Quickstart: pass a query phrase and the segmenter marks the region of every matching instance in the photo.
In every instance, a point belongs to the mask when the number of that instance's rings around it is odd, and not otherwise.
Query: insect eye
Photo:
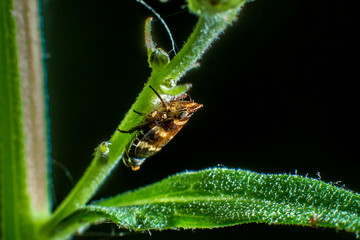
[[[187,118],[188,118],[188,113],[185,111],[181,111],[179,114],[179,119],[181,120]]]

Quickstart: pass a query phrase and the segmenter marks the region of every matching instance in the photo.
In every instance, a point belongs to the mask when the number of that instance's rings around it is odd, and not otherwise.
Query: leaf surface
[[[154,184],[104,200],[96,202],[81,209],[74,214],[72,218],[78,222],[85,219],[89,222],[94,222],[104,218],[109,219],[121,227],[136,231],[187,228],[210,228],[230,226],[245,223],[251,223],[286,224],[317,227],[325,227],[352,232],[357,234],[360,228],[359,215],[359,209],[360,198],[358,194],[342,188],[325,183],[319,180],[296,175],[278,174],[263,174],[247,171],[222,168],[214,168],[196,172],[185,172],[172,176]]]

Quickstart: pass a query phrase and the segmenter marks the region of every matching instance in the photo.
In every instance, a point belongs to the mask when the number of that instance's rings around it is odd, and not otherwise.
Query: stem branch
[[[146,113],[151,111],[156,103],[157,97],[149,87],[150,85],[157,89],[162,85],[168,85],[171,79],[173,88],[183,75],[194,66],[211,44],[236,17],[239,9],[217,14],[216,16],[200,16],[199,20],[194,31],[183,48],[174,58],[170,63],[159,70],[153,72],[147,83],[135,102],[132,106],[119,126],[119,129],[129,130],[140,122],[142,117],[137,114],[134,114],[133,110]],[[67,197],[56,210],[51,220],[43,226],[43,230],[48,234],[55,229],[58,223],[75,211],[86,204],[94,194],[120,160],[126,146],[131,139],[131,135],[122,133],[115,131],[109,142],[109,154],[106,160],[102,158],[100,153],[96,152],[95,156],[85,173]]]

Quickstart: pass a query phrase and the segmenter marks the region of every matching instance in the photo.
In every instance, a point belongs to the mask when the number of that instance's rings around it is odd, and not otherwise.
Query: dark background
[[[193,86],[189,93],[197,102],[204,104],[204,108],[194,115],[186,127],[160,153],[146,161],[140,171],[134,172],[120,164],[94,198],[106,197],[152,183],[184,170],[198,170],[219,165],[267,173],[296,173],[318,178],[318,172],[325,182],[338,182],[355,191],[360,192],[359,170],[357,164],[359,157],[358,144],[359,129],[358,104],[359,56],[360,52],[358,32],[359,26],[357,7],[346,1],[257,0],[246,5],[238,19],[202,58],[200,67],[189,72],[181,82],[191,82]],[[116,0],[96,1],[44,0],[43,5],[46,43],[51,130],[52,156],[55,160],[53,168],[54,204],[58,204],[70,190],[89,164],[95,147],[101,142],[109,138],[143,86],[150,74],[143,37],[144,22],[152,13],[134,0],[124,1]],[[353,234],[331,230],[295,227],[271,226],[264,224],[247,224],[224,229],[151,232],[151,237],[146,233],[131,233],[122,239],[217,239],[221,238],[254,239],[356,239]],[[146,1],[165,19],[178,46],[182,46],[194,27],[197,17],[188,13],[183,1],[173,0],[165,4],[152,0]],[[168,35],[158,20],[153,23],[154,40],[166,51],[172,50]],[[109,223],[101,227],[91,229],[109,234],[112,228]],[[69,171],[65,171],[59,165],[64,165]],[[85,239],[98,239],[94,235]],[[100,239],[112,238],[107,236]]]

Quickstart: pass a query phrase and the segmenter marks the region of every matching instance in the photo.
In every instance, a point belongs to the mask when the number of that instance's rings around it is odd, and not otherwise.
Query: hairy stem
[[[23,113],[24,99],[22,95],[22,81],[20,71],[19,51],[17,40],[19,28],[13,14],[17,13],[12,0],[4,0],[0,2],[0,172],[1,234],[4,239],[17,239],[34,238],[34,232],[31,201],[28,190],[27,175],[26,150],[25,149],[26,144],[24,130]]]
[[[16,20],[17,30],[17,41],[19,60],[19,70],[21,81],[21,88],[23,103],[25,142],[27,170],[27,181],[33,209],[37,215],[50,215],[50,195],[48,179],[48,152],[47,123],[45,111],[45,78],[43,68],[43,57],[40,27],[39,3],[35,0],[28,1],[22,0],[14,0],[14,15]]]
[[[156,103],[157,97],[149,87],[150,85],[159,90],[160,85],[165,85],[174,87],[181,77],[194,66],[211,44],[236,17],[239,9],[220,13],[215,16],[200,16],[199,20],[194,31],[187,42],[182,49],[174,58],[170,63],[161,69],[153,72],[146,85],[132,106],[119,126],[119,129],[127,130],[130,129],[140,122],[142,117],[132,111],[135,110],[146,113],[151,111]],[[109,155],[104,159],[103,155],[97,152],[91,164],[88,168],[85,173],[64,201],[60,205],[57,209],[53,217],[48,223],[44,225],[43,230],[48,233],[53,230],[60,221],[87,203],[111,171],[119,162],[126,146],[131,139],[131,135],[122,133],[115,131],[109,141]]]

